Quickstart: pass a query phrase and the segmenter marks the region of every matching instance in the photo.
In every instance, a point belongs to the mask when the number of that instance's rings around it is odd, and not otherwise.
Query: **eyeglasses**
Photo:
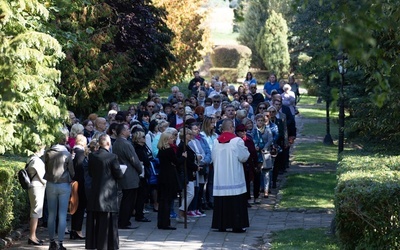
[[[263,109],[263,110],[267,108],[265,107],[259,107],[259,109]]]
[[[149,107],[153,108],[156,106],[149,105],[146,107],[148,107],[151,108]]]
[[[249,87],[252,89],[257,89],[257,87]]]
[[[220,101],[213,101],[213,103],[220,103]]]
[[[183,108],[184,107],[180,107],[176,109],[182,110]]]

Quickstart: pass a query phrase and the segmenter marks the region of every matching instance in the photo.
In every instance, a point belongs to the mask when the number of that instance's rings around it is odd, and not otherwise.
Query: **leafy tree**
[[[153,4],[157,7],[165,9],[167,13],[165,21],[169,29],[171,29],[174,34],[171,44],[173,48],[172,53],[174,56],[174,60],[169,60],[170,67],[164,69],[157,77],[154,81],[156,85],[165,86],[170,83],[181,82],[183,78],[193,71],[197,62],[198,62],[203,58],[201,53],[207,40],[205,30],[202,24],[203,20],[203,15],[199,11],[200,5],[204,2],[200,0],[190,0],[186,1],[176,0],[153,0]]]
[[[49,35],[41,32],[41,22],[45,21],[49,13],[43,4],[36,0],[16,1],[8,0],[0,2],[0,80],[1,84],[0,93],[0,153],[10,152],[19,153],[32,153],[38,144],[46,145],[52,143],[54,138],[52,134],[62,126],[62,122],[67,113],[62,102],[55,97],[60,94],[56,86],[60,81],[60,71],[55,68],[58,63],[64,56],[59,43]]]
[[[333,86],[338,86],[340,80],[335,77],[337,68],[335,56],[340,50],[348,54],[351,63],[348,68],[345,85],[346,107],[350,114],[346,123],[346,134],[360,138],[362,137],[372,140],[385,140],[390,143],[400,139],[400,125],[398,121],[400,117],[399,106],[400,95],[399,62],[398,51],[399,29],[395,24],[400,17],[400,0],[387,2],[377,1],[339,1],[333,2],[313,0],[315,1],[304,1],[304,8],[299,8],[294,25],[294,30],[299,31],[299,39],[304,46],[302,52],[312,59],[300,68],[304,77],[308,73],[317,76],[325,74],[324,72],[331,72]],[[302,1],[297,1],[301,5]]]
[[[283,19],[282,15],[272,10],[269,17],[266,22],[264,28],[260,32],[257,37],[256,49],[262,58],[266,66],[271,72],[275,72],[278,76],[282,77],[286,73],[288,72],[290,60],[289,56],[288,45],[288,40],[287,36],[288,28],[285,19]]]
[[[112,1],[102,0],[79,0],[71,3],[60,0],[54,0],[51,7],[52,20],[48,28],[51,33],[55,35],[65,49],[66,59],[59,68],[63,71],[60,91],[65,94],[69,109],[80,114],[87,114],[96,111],[107,103],[114,101],[120,102],[129,99],[133,94],[138,93],[149,85],[151,80],[161,71],[169,66],[169,62],[174,59],[170,47],[172,33],[163,20],[166,13],[162,10],[153,6],[148,0],[133,1],[123,0]]]

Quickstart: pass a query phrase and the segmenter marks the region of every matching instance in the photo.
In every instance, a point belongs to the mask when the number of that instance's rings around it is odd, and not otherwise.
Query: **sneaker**
[[[200,210],[195,210],[197,211],[194,211],[194,213],[201,217],[205,217],[206,215],[206,214],[199,211]]]
[[[143,214],[148,214],[149,212],[149,210],[143,209]]]
[[[179,223],[184,223],[184,218],[182,217],[178,217],[180,216],[176,217],[176,221]],[[187,222],[189,223],[194,222],[196,221],[189,218],[187,218]]]
[[[193,211],[188,211],[187,214],[188,218],[189,217],[197,218],[201,216],[197,214]]]
[[[174,219],[177,218],[177,214],[174,212],[175,213],[170,213],[170,218]]]
[[[254,204],[260,204],[261,203],[261,199],[260,198],[256,198],[255,200],[254,198]]]

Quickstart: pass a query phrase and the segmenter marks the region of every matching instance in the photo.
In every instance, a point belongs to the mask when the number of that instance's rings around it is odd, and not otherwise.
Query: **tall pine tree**
[[[41,24],[48,16],[48,10],[37,0],[23,0],[19,1],[7,0],[0,3],[0,91],[0,155],[6,152],[21,153],[32,153],[40,144],[47,145],[51,144],[54,138],[52,134],[61,127],[63,119],[68,116],[66,111],[56,97],[58,93],[57,85],[60,81],[60,71],[56,69],[56,65],[64,56],[58,41],[49,35],[41,32]]]
[[[269,71],[275,73],[278,77],[282,77],[283,75],[288,73],[290,60],[288,48],[288,29],[287,24],[285,20],[280,13],[277,13],[273,10],[272,10],[263,28],[260,32],[257,37],[256,48],[263,60],[265,65]]]

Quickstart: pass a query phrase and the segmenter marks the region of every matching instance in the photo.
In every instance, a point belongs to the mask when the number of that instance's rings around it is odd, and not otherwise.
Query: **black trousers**
[[[130,220],[131,217],[133,212],[136,201],[138,188],[133,188],[135,189],[123,189],[122,192],[122,197],[119,211],[118,226],[119,227],[124,227],[129,226],[131,225]]]
[[[117,220],[117,213],[105,212],[98,212],[88,211],[87,216],[86,234],[85,245],[85,249],[110,250],[114,250],[119,249],[119,240]]]
[[[148,195],[148,185],[146,179],[142,178],[140,180],[140,184],[137,192],[137,196],[135,206],[135,219],[138,220],[143,219],[144,217],[144,212],[143,214],[145,200]]]

